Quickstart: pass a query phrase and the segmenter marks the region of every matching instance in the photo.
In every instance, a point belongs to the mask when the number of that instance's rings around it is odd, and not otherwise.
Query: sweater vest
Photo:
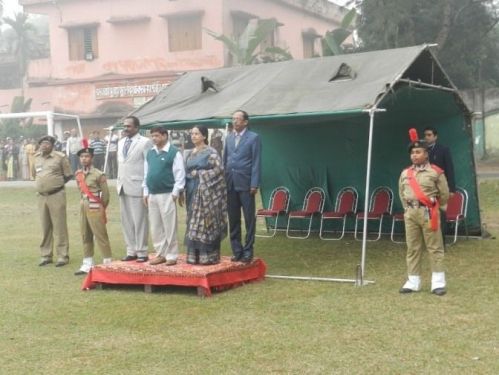
[[[150,194],[156,194],[171,193],[173,189],[175,182],[173,171],[173,162],[178,151],[174,146],[170,145],[168,152],[161,150],[159,153],[154,149],[149,150],[146,157],[148,165],[148,169],[146,179],[146,184]]]

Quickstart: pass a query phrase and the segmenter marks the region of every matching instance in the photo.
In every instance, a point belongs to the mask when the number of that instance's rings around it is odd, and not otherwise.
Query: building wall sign
[[[151,97],[157,95],[161,90],[169,85],[171,81],[156,81],[152,82],[141,82],[127,83],[123,84],[119,83],[100,85],[96,85],[95,90],[95,96],[97,100],[111,99],[116,98],[145,97]]]

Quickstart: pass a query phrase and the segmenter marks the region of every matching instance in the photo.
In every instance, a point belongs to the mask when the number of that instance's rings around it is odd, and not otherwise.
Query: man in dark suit
[[[231,245],[233,253],[232,261],[241,261],[249,264],[253,258],[253,248],[255,237],[255,199],[260,183],[261,143],[259,135],[247,129],[249,121],[249,115],[244,110],[238,110],[233,113],[232,120],[234,131],[228,135],[225,143],[223,156],[228,193],[228,211]],[[246,232],[245,245],[241,241],[241,208],[245,219]]]
[[[454,193],[456,189],[454,174],[454,169],[452,160],[449,148],[439,143],[437,143],[438,133],[436,129],[432,127],[428,127],[424,129],[424,134],[425,140],[428,144],[429,158],[430,163],[438,166],[443,170],[447,180],[450,193]]]

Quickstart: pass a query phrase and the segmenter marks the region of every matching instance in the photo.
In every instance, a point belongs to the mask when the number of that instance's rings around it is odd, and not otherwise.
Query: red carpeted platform
[[[154,266],[144,263],[116,261],[110,264],[94,266],[85,279],[82,285],[82,290],[87,290],[95,287],[100,284],[144,285],[147,291],[151,290],[152,286],[174,286],[197,287],[199,295],[210,296],[212,290],[224,290],[243,283],[265,279],[266,266],[263,260],[256,258],[249,264],[238,262],[231,262],[230,257],[223,257],[218,265],[203,266],[186,264],[184,255],[180,255],[176,265],[170,267],[163,264]]]

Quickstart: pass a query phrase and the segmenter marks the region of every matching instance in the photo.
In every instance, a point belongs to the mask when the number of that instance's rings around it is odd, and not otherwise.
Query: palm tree
[[[221,34],[216,33],[208,29],[204,29],[209,35],[224,43],[233,58],[233,65],[248,65],[260,62],[282,61],[292,59],[291,53],[279,47],[268,47],[263,51],[257,51],[258,47],[267,37],[273,33],[278,26],[278,22],[274,19],[267,19],[263,20],[255,19],[251,19],[243,32],[239,38],[231,37]]]
[[[25,13],[17,13],[14,18],[6,17],[3,18],[4,23],[10,26],[14,33],[15,37],[10,46],[10,51],[16,58],[18,63],[21,88],[21,96],[24,97],[24,77],[27,71],[30,55],[34,47],[34,40],[33,36],[35,32],[35,28],[28,21],[28,15]]]

